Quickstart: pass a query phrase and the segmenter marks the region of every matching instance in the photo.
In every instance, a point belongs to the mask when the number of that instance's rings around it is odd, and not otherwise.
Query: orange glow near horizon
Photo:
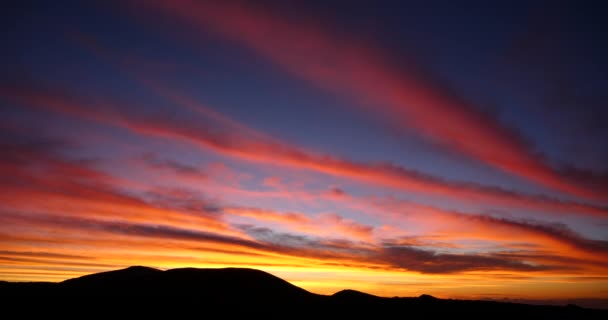
[[[427,293],[441,297],[535,299],[565,299],[575,297],[608,298],[606,277],[608,253],[600,242],[586,238],[567,230],[533,222],[448,210],[389,197],[385,198],[355,196],[340,189],[317,192],[286,185],[277,178],[263,177],[266,190],[251,190],[225,179],[225,175],[237,177],[238,173],[229,171],[213,176],[194,169],[148,156],[124,163],[135,172],[139,172],[154,185],[168,184],[189,187],[190,192],[162,188],[152,193],[157,199],[145,199],[151,189],[137,180],[115,177],[86,164],[63,159],[45,151],[13,148],[2,168],[4,175],[21,183],[7,181],[0,187],[3,213],[0,222],[11,227],[0,234],[3,245],[0,257],[0,275],[7,281],[59,281],[91,273],[138,265],[144,265],[164,269],[184,267],[241,267],[265,270],[315,293],[330,294],[348,288],[383,296],[415,296]],[[197,190],[227,198],[244,196],[253,201],[273,199],[324,203],[366,213],[378,221],[365,223],[328,211],[309,212],[278,211],[261,207],[217,206],[205,199],[191,199]],[[198,151],[204,153],[210,151],[242,161],[242,151],[224,153],[222,149],[211,148]],[[475,249],[474,242],[494,250]],[[148,140],[148,131],[135,131]],[[264,143],[264,134],[252,135]],[[254,165],[265,168],[270,166],[256,161]],[[298,168],[288,170],[299,177]],[[555,203],[567,209],[568,203]],[[320,178],[327,172],[320,170]]]

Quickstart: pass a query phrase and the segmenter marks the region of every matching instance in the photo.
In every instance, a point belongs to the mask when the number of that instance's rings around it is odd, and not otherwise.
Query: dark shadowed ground
[[[412,315],[465,315],[485,317],[511,315],[546,317],[557,317],[572,319],[607,318],[608,310],[585,309],[574,305],[562,306],[544,306],[501,302],[440,299],[428,295],[412,298],[384,298],[352,290],[344,290],[330,296],[314,294],[260,270],[238,268],[210,269],[183,268],[164,271],[145,267],[131,267],[126,269],[93,274],[56,283],[31,282],[27,283],[0,282],[0,297],[8,308],[16,307],[26,314],[40,310],[23,308],[22,305],[53,304],[53,308],[43,309],[48,317],[84,310],[82,315],[96,315],[92,311],[102,314],[119,312],[140,315],[153,315],[157,312],[172,312],[173,316],[193,312],[206,315],[212,313],[228,315],[247,313],[278,315],[280,310],[286,316],[291,314],[295,317],[305,314],[324,314],[356,315],[371,314],[375,316],[403,315],[405,319]]]

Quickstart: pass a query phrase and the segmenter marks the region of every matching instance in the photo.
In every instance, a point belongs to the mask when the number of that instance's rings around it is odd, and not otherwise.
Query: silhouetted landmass
[[[608,310],[586,309],[574,305],[562,306],[545,306],[489,301],[439,299],[428,295],[412,298],[397,297],[391,298],[380,297],[353,290],[344,290],[328,296],[311,293],[271,274],[259,270],[238,268],[208,269],[182,268],[164,271],[138,266],[120,270],[98,273],[67,280],[59,283],[41,282],[0,282],[0,295],[3,301],[15,300],[32,304],[43,302],[56,301],[84,303],[89,306],[94,304],[99,311],[117,310],[150,314],[160,309],[173,308],[182,312],[218,311],[223,312],[268,312],[276,314],[277,310],[286,310],[296,316],[302,313],[330,312],[343,315],[358,315],[371,312],[375,315],[452,314],[468,314],[480,316],[529,315],[546,317],[607,318]]]

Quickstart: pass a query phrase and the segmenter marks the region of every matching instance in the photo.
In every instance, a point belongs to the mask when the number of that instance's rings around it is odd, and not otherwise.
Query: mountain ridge
[[[405,311],[416,313],[439,313],[448,312],[465,313],[494,312],[537,315],[603,316],[608,315],[608,310],[590,309],[574,306],[553,306],[491,301],[442,299],[427,295],[416,297],[381,297],[350,289],[341,290],[331,295],[316,294],[294,285],[283,279],[261,270],[244,268],[182,268],[162,270],[141,266],[134,266],[129,268],[91,274],[55,283],[43,282],[0,282],[0,296],[18,298],[56,298],[61,297],[98,298],[91,301],[116,301],[125,306],[123,298],[129,297],[149,299],[180,304],[189,308],[201,304],[213,309],[222,305],[243,306],[255,306],[259,308],[270,308],[274,306],[310,307],[301,310],[336,310],[354,313],[373,310],[382,313]],[[171,299],[171,297],[179,297],[184,299]]]

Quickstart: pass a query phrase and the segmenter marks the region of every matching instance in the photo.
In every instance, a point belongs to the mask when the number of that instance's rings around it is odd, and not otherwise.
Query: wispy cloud
[[[607,212],[605,208],[569,201],[563,201],[546,196],[539,196],[528,195],[492,186],[487,186],[471,183],[451,181],[388,163],[359,163],[312,151],[308,151],[274,139],[270,140],[258,139],[256,135],[244,135],[230,126],[212,126],[202,127],[186,120],[177,121],[157,115],[140,116],[123,110],[131,110],[116,103],[102,99],[84,100],[75,96],[58,95],[29,88],[2,88],[0,95],[25,106],[51,111],[124,128],[144,136],[174,140],[217,152],[221,154],[243,160],[305,169],[373,184],[387,186],[403,190],[442,196],[466,202],[482,201],[512,207],[546,211],[550,213],[575,213],[604,216]]]
[[[287,212],[283,213],[265,209],[255,208],[231,207],[225,207],[222,212],[241,217],[245,217],[255,219],[258,223],[273,222],[281,224],[292,230],[302,233],[318,236],[341,236],[345,238],[351,238],[358,241],[367,242],[373,241],[373,226],[362,224],[350,219],[347,219],[336,213],[322,213],[312,217],[302,213]]]
[[[44,212],[70,216],[79,216],[85,213],[98,215],[102,219],[113,220],[145,221],[152,222],[169,221],[178,225],[187,225],[194,223],[202,227],[225,229],[221,222],[206,214],[203,207],[193,210],[182,210],[177,206],[169,208],[157,207],[122,190],[133,185],[123,179],[116,178],[93,168],[90,164],[63,158],[59,155],[18,145],[5,144],[5,157],[0,160],[0,169],[4,173],[0,183],[2,206],[6,210],[37,211],[43,208]]]
[[[398,246],[386,245],[379,255],[379,259],[386,261],[396,267],[427,273],[443,273],[460,272],[472,270],[509,270],[532,271],[540,271],[550,269],[552,267],[544,266],[534,265],[506,257],[492,255],[482,256],[484,255],[456,254],[443,254],[428,250],[423,250],[406,246]]]
[[[299,213],[282,213],[267,209],[219,206],[199,198],[194,194],[182,191],[147,194],[148,201],[117,191],[113,179],[83,164],[75,163],[37,149],[37,157],[28,156],[29,161],[34,161],[36,173],[50,173],[51,177],[34,179],[30,162],[17,162],[22,148],[13,146],[2,164],[13,164],[6,176],[14,179],[3,180],[2,225],[12,227],[0,229],[3,239],[9,246],[5,252],[24,250],[18,243],[46,243],[47,247],[59,242],[63,246],[76,244],[97,247],[112,245],[118,247],[128,244],[132,248],[149,245],[145,239],[178,241],[213,244],[214,250],[234,246],[243,248],[252,253],[281,254],[292,258],[332,259],[342,263],[373,264],[389,269],[394,268],[426,273],[451,273],[478,270],[554,271],[577,267],[586,270],[601,270],[608,254],[608,246],[605,241],[586,239],[562,225],[554,225],[467,214],[388,199],[382,200],[382,209],[399,215],[402,208],[414,209],[419,221],[426,219],[434,226],[438,241],[453,241],[461,238],[493,241],[501,248],[498,252],[460,253],[440,252],[450,247],[410,235],[405,243],[399,238],[389,239],[371,236],[374,228],[334,214],[321,214],[315,218]],[[6,253],[5,260],[34,263],[42,258],[48,264],[50,260],[74,260],[68,265],[95,267],[97,262],[82,261],[83,253],[67,254],[58,252],[45,255],[30,254],[33,258]],[[292,228],[293,233],[281,233],[269,228],[250,225],[232,225],[226,221],[229,215],[251,218],[262,226],[274,221]],[[516,235],[536,246],[527,247],[510,245]],[[356,201],[350,195],[342,190],[336,201]],[[107,234],[122,235],[132,240],[107,240]],[[69,174],[58,183],[52,173]],[[86,238],[72,239],[72,235],[85,233]],[[25,185],[11,183],[17,176]]]
[[[352,35],[342,34],[305,19],[287,19],[267,8],[243,2],[197,1],[182,0],[169,3],[162,1],[135,1],[140,9],[158,10],[178,18],[185,23],[205,31],[217,32],[244,45],[281,66],[294,75],[310,81],[320,87],[348,95],[357,101],[363,107],[369,107],[369,112],[379,113],[399,127],[414,129],[421,135],[461,153],[505,171],[525,178],[550,188],[590,199],[604,199],[605,193],[600,190],[586,187],[582,182],[563,176],[533,150],[531,146],[516,132],[507,128],[498,121],[478,111],[472,106],[411,71],[398,68],[376,45],[363,43]]]

